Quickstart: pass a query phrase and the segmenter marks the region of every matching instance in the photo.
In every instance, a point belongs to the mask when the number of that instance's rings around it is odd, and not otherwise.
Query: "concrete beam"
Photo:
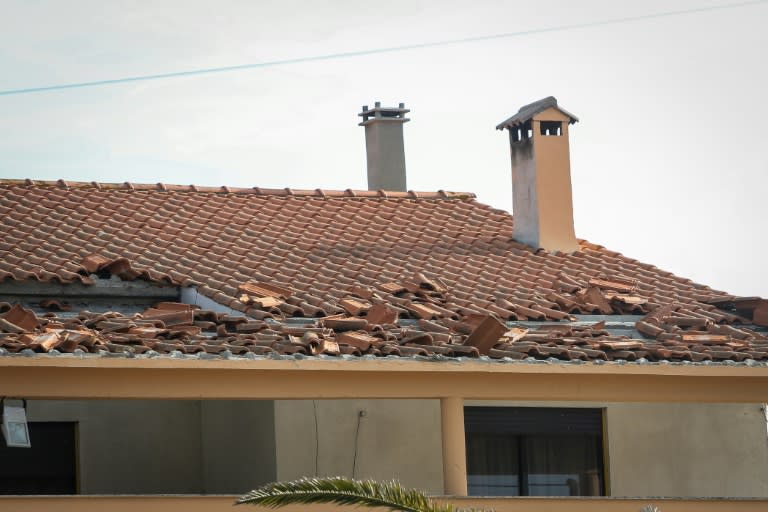
[[[535,497],[511,498],[453,497],[440,497],[435,500],[442,503],[451,503],[462,510],[493,510],[497,512],[637,512],[646,505],[653,504],[664,512],[685,512],[693,510],[700,512],[763,512],[768,509],[768,498],[748,499],[642,498],[591,498],[585,497],[563,498]],[[113,512],[231,512],[236,496],[0,496],[0,510],[11,510],[15,512],[46,512],[52,510],[59,512],[102,512],[106,510]],[[312,505],[311,510],[318,512],[336,512],[344,509],[334,505]],[[282,512],[305,512],[311,509],[307,506],[293,505],[281,508]],[[353,506],[347,509],[353,512]]]
[[[44,399],[108,398],[119,399],[287,399],[416,398],[439,399],[447,396],[476,400],[606,402],[768,403],[768,367],[655,365],[525,364],[428,362],[411,360],[211,360],[160,358],[41,356],[0,356],[0,388],[5,396]]]
[[[34,296],[64,298],[80,297],[84,298],[91,297],[174,298],[179,298],[179,287],[174,285],[163,285],[140,280],[130,281],[124,281],[115,276],[110,279],[95,279],[94,285],[84,285],[78,282],[63,284],[54,282],[22,281],[9,281],[0,284],[0,295],[15,296]]]

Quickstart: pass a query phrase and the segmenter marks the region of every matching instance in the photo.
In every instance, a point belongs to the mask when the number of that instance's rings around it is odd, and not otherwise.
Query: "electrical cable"
[[[365,414],[365,410],[359,410],[357,416],[357,424],[355,433],[354,446],[353,458],[352,477],[354,480],[356,477],[356,467],[358,450],[359,438],[360,427],[362,418]]]
[[[271,67],[309,62],[324,61],[444,46],[485,41],[544,33],[588,28],[660,18],[752,6],[768,2],[768,0],[753,0],[713,6],[702,7],[632,16],[596,21],[548,27],[489,35],[410,44],[396,46],[277,60],[218,67],[136,76],[85,82],[78,82],[16,89],[0,90],[0,96],[5,96],[25,94],[135,82],[239,71],[247,69]]]
[[[315,433],[315,477],[319,476],[319,436],[318,417],[317,404],[316,400],[312,400],[313,406],[314,415]]]

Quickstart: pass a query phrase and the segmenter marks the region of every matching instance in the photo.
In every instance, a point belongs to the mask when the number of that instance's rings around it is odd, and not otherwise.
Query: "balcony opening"
[[[9,447],[0,439],[0,495],[27,494],[64,495],[77,493],[77,422],[32,422],[28,424],[31,448]]]
[[[8,448],[0,441],[0,495],[25,495],[224,494],[241,494],[257,486],[276,479],[274,431],[274,402],[267,400],[29,400],[27,409],[31,448]]]

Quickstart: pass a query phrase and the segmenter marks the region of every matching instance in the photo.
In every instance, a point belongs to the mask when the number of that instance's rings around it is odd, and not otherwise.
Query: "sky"
[[[364,129],[357,126],[361,105],[406,103],[411,121],[404,126],[408,189],[474,192],[481,202],[511,212],[511,175],[507,135],[493,129],[523,105],[550,95],[581,120],[569,131],[576,235],[705,285],[737,295],[768,297],[768,239],[764,227],[768,215],[767,86],[768,1],[695,0],[624,2],[605,0],[500,1],[402,0],[268,1],[0,0],[0,177],[57,180],[338,189],[366,189]],[[22,94],[2,94],[10,90],[295,59],[299,61],[227,72]],[[370,50],[458,40],[469,41],[366,54]],[[309,57],[350,53],[354,56],[300,61]]]

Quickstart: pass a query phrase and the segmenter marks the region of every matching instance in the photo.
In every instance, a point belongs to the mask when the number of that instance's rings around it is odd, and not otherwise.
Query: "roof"
[[[541,100],[525,105],[519,109],[518,113],[509,118],[496,126],[496,130],[501,130],[519,125],[525,123],[537,114],[542,112],[550,108],[554,108],[570,118],[568,123],[573,124],[578,122],[578,118],[572,114],[558,106],[556,97],[550,96]]]
[[[476,201],[472,194],[365,191],[310,191],[189,187],[185,186],[46,182],[0,180],[0,281],[92,284],[99,276],[196,287],[199,293],[242,315],[228,315],[168,302],[139,314],[55,312],[63,307],[56,297],[46,297],[37,315],[28,308],[0,304],[0,345],[6,351],[164,352],[203,353],[274,353],[408,355],[585,360],[653,360],[726,361],[768,360],[768,337],[751,323],[766,325],[766,301],[733,297],[582,240],[579,251],[569,254],[537,251],[514,240],[512,216]],[[603,323],[578,321],[583,314],[603,315],[608,321],[616,315],[632,315],[634,329],[618,335]],[[88,333],[90,342],[72,344],[75,336],[64,331]],[[163,308],[183,312],[178,319],[163,318]],[[311,349],[309,341],[327,342],[328,350]]]

